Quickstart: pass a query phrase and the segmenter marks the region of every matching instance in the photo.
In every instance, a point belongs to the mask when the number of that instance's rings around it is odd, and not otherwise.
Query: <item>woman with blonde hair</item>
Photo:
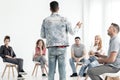
[[[95,55],[98,54],[104,55],[104,53],[102,47],[102,40],[100,36],[101,35],[96,35],[94,41],[94,45],[91,49],[89,53],[89,58],[87,61],[86,59],[82,66],[79,72],[78,80],[79,80],[80,77],[86,76],[85,78],[85,80],[87,80],[88,76],[87,77],[85,73],[85,72],[87,68],[89,68],[99,66],[99,61],[98,63],[97,58],[100,58]]]
[[[104,53],[102,47],[102,40],[100,36],[101,35],[96,35],[94,41],[94,45],[91,49],[89,53],[90,54],[101,53],[99,54],[104,55]]]

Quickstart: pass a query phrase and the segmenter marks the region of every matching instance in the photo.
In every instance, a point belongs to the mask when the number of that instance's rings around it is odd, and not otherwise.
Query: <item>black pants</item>
[[[11,59],[13,58],[4,58],[3,61],[6,62],[12,63],[18,65],[18,73],[23,70],[23,59],[19,58]]]

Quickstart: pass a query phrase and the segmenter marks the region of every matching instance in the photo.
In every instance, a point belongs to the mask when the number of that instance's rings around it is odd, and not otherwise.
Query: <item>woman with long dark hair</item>
[[[46,58],[45,60],[46,49],[44,41],[42,39],[38,39],[40,40],[37,40],[35,50],[35,54],[33,58],[34,61],[36,61],[40,62],[41,66],[42,74],[42,76],[46,76],[45,71],[45,65],[48,66],[47,63]]]

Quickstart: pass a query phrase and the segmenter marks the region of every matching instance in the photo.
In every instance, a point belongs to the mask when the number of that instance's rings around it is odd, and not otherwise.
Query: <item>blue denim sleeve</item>
[[[46,35],[45,32],[46,34],[45,29],[45,20],[44,20],[41,27],[41,36],[42,38],[46,38]]]
[[[73,29],[70,22],[66,20],[66,26],[67,30],[66,28],[67,32],[68,32],[72,35],[78,34],[76,33],[80,30],[76,27],[74,28]]]

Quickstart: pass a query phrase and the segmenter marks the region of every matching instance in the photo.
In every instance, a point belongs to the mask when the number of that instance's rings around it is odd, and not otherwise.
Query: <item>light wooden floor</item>
[[[34,63],[33,62],[28,60],[26,63],[26,59],[24,63],[25,65],[24,66],[24,70],[28,73],[26,74],[28,75],[24,76],[25,80],[48,80],[48,77],[42,77],[41,74],[41,69],[39,66],[38,70],[37,77],[33,76],[31,76],[34,66]],[[69,76],[73,73],[72,72],[69,62],[69,58],[67,58],[66,63],[66,80],[77,80],[77,78],[76,77],[72,78]],[[6,72],[3,78],[3,79],[1,77],[3,71],[5,67],[6,66],[2,63],[2,59],[0,62],[1,63],[0,68],[0,80],[1,80],[8,80],[8,74],[7,75],[8,71],[7,73],[8,69]],[[15,78],[13,78],[12,73],[11,71],[10,74],[11,72],[10,76],[10,79],[9,80],[17,80],[17,73],[15,69],[14,70],[15,74]],[[58,68],[57,67],[59,66],[56,66],[56,70],[55,79],[53,80],[59,80]],[[79,66],[77,69],[77,73],[80,69],[80,68]],[[85,80],[83,79],[85,78],[81,79],[81,80]]]
[[[24,76],[25,80],[48,80],[48,77],[42,77],[41,74],[41,70],[39,66],[38,70],[37,77],[33,76],[31,76],[32,72],[34,66],[25,66],[28,67],[26,71],[28,73],[26,74],[28,75]],[[66,72],[66,77],[67,79],[65,80],[77,80],[77,77],[70,78],[72,77],[69,76],[73,73],[72,72],[70,67],[67,67]],[[15,75],[14,79],[11,71],[10,74],[11,72],[10,76],[10,79],[9,80],[17,80],[17,74],[16,70],[15,71],[14,69]],[[0,78],[0,80],[8,80],[8,72],[6,70],[6,72],[3,78]],[[55,79],[53,80],[59,80],[59,76],[57,68],[56,70]],[[0,77],[1,77],[3,69],[1,70],[0,71]],[[84,80],[84,78],[80,79],[83,80]],[[79,71],[79,67],[78,70],[76,71]],[[89,78],[88,80],[90,80]]]
[[[35,77],[31,76],[24,76],[25,79],[23,80],[48,80],[48,77],[43,77],[39,76]],[[72,77],[74,78],[67,77],[67,80],[77,80],[77,77]],[[17,80],[17,77],[14,78],[10,76],[10,79],[9,80]],[[3,79],[0,79],[1,80],[8,80],[7,77],[6,75]],[[55,80],[59,80],[59,79],[56,75]],[[84,80],[84,78],[80,79],[83,80]],[[89,78],[88,80],[90,80]]]

